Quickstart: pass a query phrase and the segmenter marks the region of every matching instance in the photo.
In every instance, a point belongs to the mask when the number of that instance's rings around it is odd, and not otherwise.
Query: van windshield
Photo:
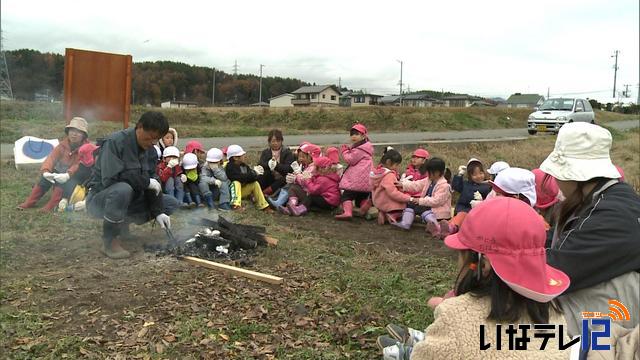
[[[539,109],[540,110],[562,110],[571,111],[573,108],[574,99],[547,99],[542,105]]]

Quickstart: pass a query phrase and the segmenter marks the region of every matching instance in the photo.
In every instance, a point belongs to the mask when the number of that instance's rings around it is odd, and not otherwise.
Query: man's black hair
[[[136,125],[136,129],[140,127],[144,130],[147,131],[157,132],[161,138],[168,132],[169,128],[168,120],[163,113],[155,111],[149,111],[142,114],[142,115]]]

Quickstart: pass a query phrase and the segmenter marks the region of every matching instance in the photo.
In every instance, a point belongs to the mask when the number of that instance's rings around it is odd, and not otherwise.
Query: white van
[[[547,100],[533,113],[529,115],[527,126],[529,134],[533,135],[539,132],[553,132],[557,133],[564,123],[581,121],[586,122],[595,123],[595,114],[590,104],[587,100],[574,98],[552,98]]]

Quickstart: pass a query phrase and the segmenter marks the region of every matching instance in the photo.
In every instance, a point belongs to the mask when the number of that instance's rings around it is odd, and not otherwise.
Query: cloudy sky
[[[549,87],[551,95],[576,95],[600,99],[610,98],[613,85],[613,51],[619,50],[618,90],[625,84],[631,84],[633,100],[637,97],[639,74],[639,0],[467,1],[339,1],[329,0],[309,2],[292,0],[254,1],[63,1],[1,0],[1,18],[5,49],[33,48],[42,51],[61,53],[68,47],[131,54],[135,61],[172,60],[217,68],[230,73],[236,60],[241,73],[258,73],[259,64],[265,64],[264,75],[294,77],[317,83],[337,83],[340,77],[343,85],[382,94],[397,93],[400,74],[399,59],[404,62],[403,82],[412,90],[425,89],[465,92],[483,96],[507,96],[515,91],[546,94]]]

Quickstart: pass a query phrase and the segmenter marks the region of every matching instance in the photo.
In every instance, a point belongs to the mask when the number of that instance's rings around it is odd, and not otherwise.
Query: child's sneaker
[[[441,230],[440,224],[437,222],[428,221],[426,225],[427,232],[428,231],[431,235],[431,236],[437,239],[440,236]]]
[[[401,326],[394,324],[389,324],[385,327],[389,333],[396,341],[400,342],[405,345],[414,346],[418,342],[424,340],[425,336],[424,332],[410,328]]]
[[[412,351],[412,347],[399,343],[396,345],[391,346],[383,349],[383,360],[410,360],[410,356]]]
[[[379,336],[376,341],[376,345],[377,345],[380,351],[384,351],[385,348],[397,345],[399,343],[398,340],[386,335],[382,335],[384,336]]]
[[[226,203],[223,203],[219,204],[218,209],[224,211],[230,211],[231,209],[231,208],[230,204],[225,202]]]

